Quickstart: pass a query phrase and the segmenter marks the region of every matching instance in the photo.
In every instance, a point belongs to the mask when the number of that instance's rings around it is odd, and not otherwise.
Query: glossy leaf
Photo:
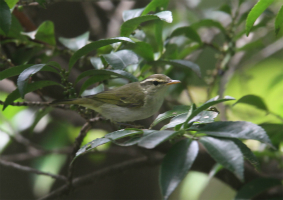
[[[130,19],[124,22],[121,26],[120,35],[128,37],[132,32],[134,32],[141,23],[152,20],[160,20],[170,23],[173,21],[172,17],[172,13],[169,11],[164,11],[155,14],[142,16]]]
[[[213,120],[217,117],[218,113],[213,111],[203,111],[201,112],[190,120],[190,121],[187,122],[190,123],[195,122],[200,123],[210,123],[215,121]],[[167,124],[161,128],[161,130],[168,129],[168,128],[172,128],[180,124],[185,123],[186,120],[188,115],[187,113],[183,114],[182,114],[175,117]]]
[[[146,137],[142,137],[138,144],[140,146],[149,149],[155,148],[156,146],[169,139],[173,137],[179,133],[172,131],[164,130],[162,131],[156,131],[150,134],[145,136]]]
[[[24,70],[19,76],[17,80],[17,85],[22,98],[24,98],[24,96],[26,93],[26,89],[28,82],[28,78],[32,75],[38,72],[38,71],[45,71],[58,72],[55,69],[49,66],[46,66],[46,64],[36,64]],[[43,69],[44,66],[44,70]]]
[[[82,73],[77,77],[76,82],[77,82],[83,78],[89,76],[93,76],[106,75],[113,76],[121,78],[125,78],[133,82],[137,82],[139,80],[136,77],[129,73],[125,71],[121,70],[100,70],[92,69],[94,70],[89,70]]]
[[[184,35],[188,38],[196,42],[201,43],[202,43],[201,39],[197,32],[191,27],[189,26],[184,26],[186,27],[181,27],[176,29],[171,33],[170,38],[182,35]]]
[[[239,103],[242,103],[251,105],[257,107],[257,108],[268,112],[268,109],[264,101],[261,97],[254,95],[248,95],[241,97],[237,102],[232,105],[234,106]]]
[[[7,69],[0,72],[0,80],[4,80],[3,79],[19,75],[21,73],[26,69],[34,65],[32,64],[24,64],[26,65],[21,65],[12,67]]]
[[[244,185],[237,193],[235,199],[235,200],[250,199],[263,192],[268,189],[276,186],[280,186],[282,185],[282,181],[280,179],[268,178],[257,178]]]
[[[214,20],[208,19],[204,19],[191,25],[192,28],[197,29],[201,28],[202,27],[214,27],[219,29],[222,33],[226,34],[226,30],[225,29],[220,22]]]
[[[251,150],[241,141],[238,139],[233,139],[231,138],[232,141],[238,146],[242,153],[245,158],[258,170],[259,170],[259,164],[258,160]]]
[[[104,85],[102,84],[99,85],[91,89],[85,90],[84,91],[84,92],[80,95],[84,97],[87,96],[93,95],[104,91]]]
[[[81,35],[74,38],[69,38],[59,37],[59,41],[66,47],[74,51],[76,51],[81,48],[85,46],[87,44],[89,37],[89,31],[87,31],[87,32]]]
[[[190,107],[191,106],[181,105],[180,106],[176,106],[171,110],[161,114],[159,114],[151,125],[151,127],[153,127],[162,121],[169,118],[174,117],[181,114],[187,113]]]
[[[242,153],[240,149],[233,141],[226,139],[222,139],[210,137],[202,137],[199,141],[205,148],[212,158],[224,167],[231,171],[232,172],[242,181],[244,180],[244,162]]]
[[[80,156],[80,155],[95,149],[96,147],[107,143],[111,141],[107,138],[98,138],[88,143],[79,149],[76,153],[76,155],[72,162],[79,156]]]
[[[225,121],[221,122],[217,122],[199,125],[194,125],[189,129],[193,130],[210,135],[218,137],[229,137],[233,138],[250,139],[258,140],[259,141],[268,144],[272,146],[271,142],[265,131],[259,126],[250,122],[240,121],[234,122],[228,121]]]
[[[69,69],[71,69],[76,62],[80,57],[84,56],[92,51],[93,51],[104,46],[119,42],[125,42],[134,43],[130,38],[124,37],[115,37],[117,38],[104,39],[96,41],[86,45],[82,48],[75,52],[71,58],[70,57],[69,65]]]
[[[124,11],[122,15],[123,19],[124,22],[129,20],[133,18],[139,17],[142,13],[144,9],[145,8],[142,8],[138,9],[128,10]]]
[[[112,140],[116,140],[126,137],[135,135],[140,134],[144,133],[143,132],[142,130],[136,129],[122,129],[111,133],[109,133],[104,137],[110,139],[112,142]]]
[[[274,0],[259,0],[256,5],[252,8],[248,15],[247,19],[246,20],[246,35],[248,36],[253,26],[253,25],[258,17],[272,4]]]
[[[276,36],[283,28],[283,5],[282,5],[278,13],[277,14],[275,21],[275,30]]]
[[[108,75],[99,75],[97,76],[93,76],[86,80],[82,86],[80,90],[80,94],[79,92],[80,95],[91,85],[95,83],[104,81],[105,80],[109,79],[110,76]]]
[[[194,71],[199,77],[201,77],[201,73],[200,69],[198,65],[190,61],[186,60],[159,60],[154,62],[158,64],[160,63],[161,64],[166,64],[171,65],[177,67],[179,67],[186,70],[186,69],[190,69]]]
[[[108,64],[112,66],[113,69],[121,69],[121,70],[125,68],[130,65],[135,64],[139,62],[138,57],[133,51],[129,50],[120,50],[120,51],[109,53],[111,54],[106,54],[102,55]]]
[[[184,179],[192,165],[194,161],[197,156],[199,148],[198,145],[199,144],[195,141],[191,141],[190,139],[186,139],[180,141],[173,146],[167,153],[163,160],[160,171],[160,185],[162,194],[164,199],[168,199],[169,195],[173,192],[182,180]]]
[[[36,39],[47,43],[51,45],[56,45],[55,35],[54,30],[54,26],[53,22],[49,21],[44,21],[38,28],[35,37]]]
[[[144,8],[144,12],[143,10],[142,15],[145,15],[152,11],[155,12],[158,10],[165,10],[167,7],[169,0],[153,0]]]
[[[10,9],[6,2],[4,0],[0,0],[0,29],[4,31],[3,32],[7,35],[10,29],[11,25],[11,21],[12,19]]]
[[[60,84],[52,81],[38,81],[27,85],[25,92],[26,93],[28,93],[47,86],[55,85],[59,85],[62,86]],[[16,100],[21,97],[18,88],[8,95],[4,103],[3,110],[10,104]]]

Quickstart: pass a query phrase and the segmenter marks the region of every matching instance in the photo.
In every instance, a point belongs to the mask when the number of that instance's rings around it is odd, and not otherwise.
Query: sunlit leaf
[[[244,162],[242,153],[240,149],[233,141],[226,139],[222,139],[210,137],[202,137],[199,141],[206,149],[211,156],[213,158],[224,167],[226,168],[235,174],[239,179],[243,181],[244,179]]]
[[[120,50],[120,51],[109,53],[111,54],[106,54],[102,55],[108,64],[112,66],[113,69],[123,69],[130,65],[135,64],[139,62],[138,57],[133,51],[129,50]]]
[[[76,51],[81,48],[85,46],[87,44],[89,37],[89,31],[87,31],[87,32],[81,35],[74,38],[69,38],[59,37],[59,41],[65,46],[70,49],[74,51]]]
[[[164,199],[168,199],[169,195],[174,191],[179,184],[185,177],[192,165],[194,161],[197,156],[199,148],[198,145],[199,144],[195,141],[191,141],[190,139],[186,139],[180,141],[173,146],[167,153],[163,160],[160,171],[160,185],[162,193]]]
[[[268,189],[277,186],[282,186],[282,183],[280,179],[268,178],[256,178],[243,186],[243,187],[239,189],[236,195],[235,200],[252,199],[252,198]]]
[[[253,25],[258,17],[272,4],[274,0],[259,0],[256,5],[252,8],[248,15],[247,19],[246,20],[246,35],[248,36],[253,26]]]
[[[140,146],[149,149],[155,148],[156,146],[169,139],[173,137],[177,134],[179,133],[172,131],[162,130],[164,131],[156,131],[152,133],[141,138],[141,139],[138,144]]]
[[[257,107],[257,108],[268,112],[268,109],[264,101],[261,97],[254,95],[246,95],[241,98],[235,103],[232,105],[234,106],[239,103],[242,103],[251,105]]]
[[[152,11],[155,12],[158,10],[156,9],[161,10],[165,10],[167,7],[169,0],[153,0],[144,8],[144,12],[143,10],[142,15],[145,15]]]
[[[283,28],[283,5],[282,5],[278,13],[277,14],[275,21],[275,30],[276,36]]]
[[[172,13],[169,11],[164,11],[154,14],[141,16],[134,18],[128,20],[124,22],[121,26],[121,28],[120,35],[128,37],[134,30],[136,30],[139,25],[144,22],[152,20],[160,20],[170,23],[173,21],[172,17]]]
[[[189,129],[193,130],[210,135],[220,137],[226,137],[246,139],[253,139],[268,144],[272,146],[271,142],[265,131],[259,126],[250,122],[240,121],[233,122],[229,121],[224,121],[222,122],[215,122],[206,124],[198,125],[194,125]]]
[[[6,35],[7,35],[10,29],[11,25],[11,20],[12,20],[10,9],[6,2],[4,0],[0,0],[0,29],[2,29]]]
[[[70,59],[69,64],[69,68],[70,70],[79,58],[86,55],[92,51],[93,51],[104,46],[119,42],[127,42],[134,43],[130,38],[124,37],[115,37],[117,38],[104,39],[96,41],[86,45],[74,53],[72,57]]]

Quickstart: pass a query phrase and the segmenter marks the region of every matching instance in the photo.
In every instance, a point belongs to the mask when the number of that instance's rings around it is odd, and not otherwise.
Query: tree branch
[[[116,174],[126,171],[130,169],[143,167],[146,165],[159,165],[163,158],[163,155],[159,153],[156,153],[149,158],[144,156],[142,157],[120,163],[103,169],[83,176],[81,176],[73,180],[72,183],[73,188],[77,188],[86,185],[91,184],[96,181],[105,177]],[[42,200],[53,199],[60,196],[68,191],[69,187],[68,184],[66,184],[58,189],[39,199]]]
[[[43,172],[33,168],[25,166],[20,165],[16,163],[7,161],[0,159],[0,163],[1,165],[9,167],[20,170],[21,171],[23,171],[37,174],[42,175],[48,176],[55,179],[60,180],[67,181],[67,178],[65,176],[52,174],[51,173]]]

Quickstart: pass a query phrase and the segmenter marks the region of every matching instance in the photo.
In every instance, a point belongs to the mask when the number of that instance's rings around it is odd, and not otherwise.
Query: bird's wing
[[[137,108],[143,106],[144,104],[145,95],[141,88],[137,87],[135,89],[141,91],[137,92],[137,91],[133,93],[132,89],[129,85],[129,84],[113,90],[111,90],[102,92],[91,96],[85,97],[91,99],[105,103],[112,104],[123,107],[128,107]]]

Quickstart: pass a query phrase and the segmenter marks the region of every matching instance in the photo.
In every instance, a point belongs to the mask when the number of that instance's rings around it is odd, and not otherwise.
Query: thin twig
[[[50,106],[50,102],[13,102],[8,105],[15,106]],[[61,108],[61,109],[65,109],[68,107],[64,105],[52,105],[52,107]],[[5,101],[4,103],[1,99],[0,101],[0,105],[4,105]]]
[[[155,153],[149,160],[149,158],[145,156],[131,160],[120,163],[103,169],[83,176],[81,176],[73,180],[72,183],[73,188],[77,188],[82,186],[91,184],[96,181],[105,177],[121,173],[130,169],[143,167],[146,165],[155,165],[160,164],[163,158],[163,155],[159,153]],[[60,188],[50,193],[46,196],[40,198],[40,200],[55,199],[55,198],[60,196],[68,191],[68,183]]]
[[[37,174],[42,175],[48,176],[55,179],[60,180],[67,181],[67,178],[65,176],[52,174],[51,173],[43,172],[33,168],[21,165],[18,164],[13,162],[7,161],[0,159],[0,164],[5,166],[20,170],[21,171],[23,171]]]

